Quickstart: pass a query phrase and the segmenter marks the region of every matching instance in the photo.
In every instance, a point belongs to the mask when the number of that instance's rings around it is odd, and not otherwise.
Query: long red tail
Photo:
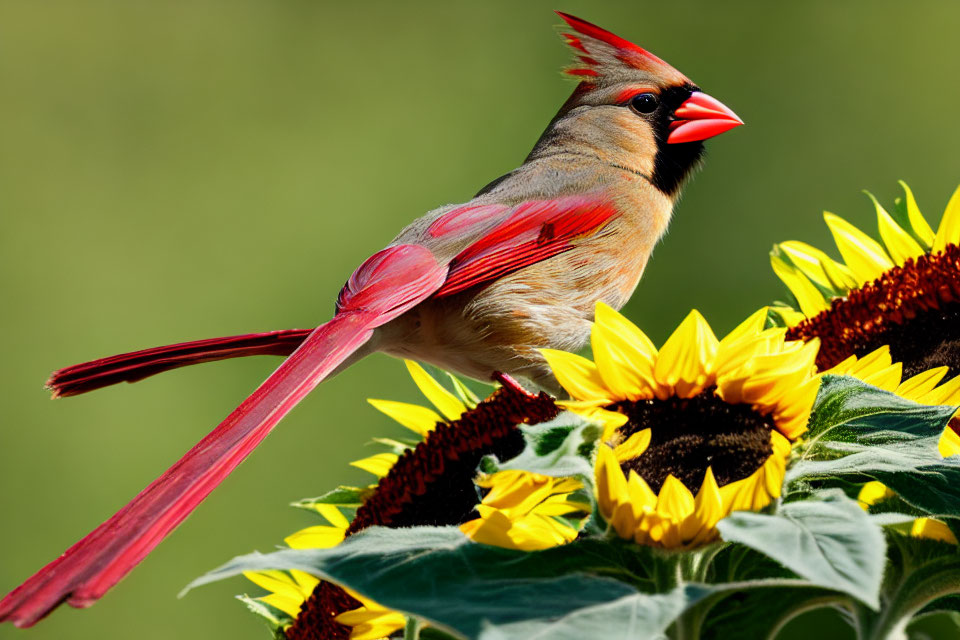
[[[270,332],[239,335],[180,343],[117,355],[63,368],[52,373],[46,384],[56,398],[77,395],[122,382],[135,382],[162,372],[189,365],[225,359],[257,355],[290,355],[311,333],[312,329],[293,329]]]
[[[75,607],[89,607],[134,567],[202,501],[270,432],[275,425],[311,390],[370,339],[375,328],[409,310],[440,287],[447,272],[426,248],[401,244],[376,253],[357,270],[339,296],[339,313],[329,322],[315,329],[264,383],[209,434],[122,509],[0,601],[0,622],[9,621],[20,627],[30,627],[64,601]]]
[[[283,416],[341,362],[368,340],[371,334],[369,314],[358,312],[338,316],[329,323],[320,327],[246,400],[223,422],[121,510],[0,601],[0,621],[11,621],[22,628],[34,624],[64,600],[73,607],[90,606],[138,563],[200,503],[266,436]]]

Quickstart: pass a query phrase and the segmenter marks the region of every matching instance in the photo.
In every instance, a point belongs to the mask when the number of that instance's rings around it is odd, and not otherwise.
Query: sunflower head
[[[736,509],[762,509],[779,495],[791,442],[804,432],[820,384],[814,371],[817,343],[786,342],[784,329],[764,329],[767,310],[762,308],[720,341],[700,314],[692,311],[659,350],[641,330],[609,307],[599,303],[591,336],[595,361],[561,351],[543,351],[561,384],[575,398],[565,406],[605,424],[604,444],[600,446],[596,461],[596,495],[601,514],[619,535],[640,543],[672,548],[689,548],[716,538],[715,522]]]
[[[862,357],[888,344],[895,360],[904,363],[904,373],[910,377],[933,367],[947,366],[951,375],[960,374],[960,188],[952,195],[936,231],[927,223],[907,185],[901,182],[905,194],[890,213],[869,193],[876,212],[879,241],[833,213],[823,213],[842,260],[837,261],[820,250],[802,242],[790,241],[775,245],[770,257],[773,270],[794,296],[797,308],[781,305],[772,308],[773,319],[790,328],[788,337],[795,339],[821,338],[822,343],[817,362],[821,369],[829,369],[852,355]]]

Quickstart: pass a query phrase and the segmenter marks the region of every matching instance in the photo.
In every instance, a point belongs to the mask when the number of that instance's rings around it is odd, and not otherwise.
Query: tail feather
[[[232,358],[256,355],[289,355],[305,340],[312,330],[308,329],[293,329],[192,341],[121,354],[63,368],[53,373],[45,384],[55,397],[65,397],[77,395],[122,382],[135,382],[162,372],[189,365]]]
[[[168,534],[262,441],[283,416],[342,362],[370,339],[379,314],[360,310],[343,313],[313,331],[303,343],[266,381],[216,428],[116,514],[0,601],[0,622],[9,621],[20,627],[32,626],[63,601],[77,608],[90,606],[137,564]]]
[[[375,254],[361,265],[338,296],[338,313],[331,321],[315,329],[266,381],[220,424],[185,455],[118,512],[0,601],[0,622],[10,622],[21,627],[32,626],[64,601],[75,607],[89,607],[124,576],[166,536],[268,435],[281,418],[315,387],[369,341],[374,329],[404,314],[440,288],[447,272],[428,249],[414,245],[394,245]]]

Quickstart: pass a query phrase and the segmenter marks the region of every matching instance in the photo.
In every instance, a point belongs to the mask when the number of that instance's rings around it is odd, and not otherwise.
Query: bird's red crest
[[[591,23],[571,15],[557,11],[557,13],[575,33],[563,32],[562,36],[575,53],[577,64],[564,70],[567,74],[586,80],[616,74],[617,70],[631,69],[645,71],[671,84],[689,82],[685,76],[663,60],[639,46]]]

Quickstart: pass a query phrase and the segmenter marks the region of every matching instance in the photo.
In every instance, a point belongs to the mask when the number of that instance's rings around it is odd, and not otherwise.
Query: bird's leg
[[[503,387],[528,398],[537,398],[536,394],[531,393],[527,391],[512,377],[502,372],[496,371],[491,376],[492,380],[498,383]]]

